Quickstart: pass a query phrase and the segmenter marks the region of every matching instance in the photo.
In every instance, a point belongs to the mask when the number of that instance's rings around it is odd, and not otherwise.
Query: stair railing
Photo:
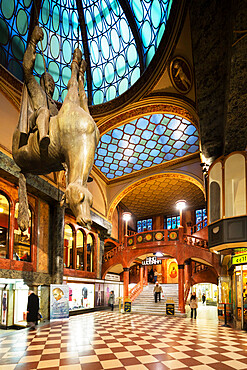
[[[185,234],[184,235],[184,241],[187,245],[194,246],[198,246],[204,248],[208,248],[208,241],[202,238],[197,237]]]

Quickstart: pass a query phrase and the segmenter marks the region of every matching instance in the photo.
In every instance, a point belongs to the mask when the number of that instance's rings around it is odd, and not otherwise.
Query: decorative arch
[[[113,213],[116,207],[121,200],[129,193],[134,189],[144,184],[150,180],[151,179],[158,179],[163,177],[182,180],[187,181],[195,185],[203,192],[205,198],[205,191],[201,182],[195,178],[186,174],[178,173],[165,172],[161,174],[157,174],[150,176],[146,177],[135,182],[128,186],[119,193],[113,200],[110,205],[108,212],[108,218],[111,222],[113,214]]]

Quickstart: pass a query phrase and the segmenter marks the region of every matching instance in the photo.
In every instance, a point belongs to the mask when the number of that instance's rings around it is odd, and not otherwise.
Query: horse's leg
[[[74,50],[73,59],[71,65],[71,77],[69,81],[67,86],[68,90],[68,92],[65,98],[61,109],[63,110],[67,104],[71,102],[75,103],[79,105],[78,76],[79,69],[79,65],[81,61],[82,55],[81,51],[78,48]]]
[[[19,201],[18,216],[17,221],[19,228],[20,226],[21,231],[25,231],[27,228],[28,230],[29,222],[28,203],[26,185],[26,180],[25,175],[21,172],[20,171],[19,178],[19,187],[18,191]]]
[[[88,107],[88,101],[86,93],[84,87],[84,75],[86,68],[86,64],[85,60],[82,60],[80,65],[78,81],[79,89],[79,94],[80,104],[81,108],[85,110],[86,112],[90,114]]]

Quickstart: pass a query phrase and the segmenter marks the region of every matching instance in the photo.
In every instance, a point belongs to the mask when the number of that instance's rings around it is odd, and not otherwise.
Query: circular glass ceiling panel
[[[63,101],[66,88],[62,74],[64,67],[70,68],[73,50],[79,45],[84,55],[84,48],[89,54],[83,58],[89,61],[87,72],[88,79],[86,85],[91,84],[89,91],[92,91],[92,95],[88,97],[93,104],[106,102],[119,96],[132,86],[144,71],[140,69],[140,65],[148,66],[158,47],[165,31],[165,26],[170,13],[172,0],[88,0],[77,1],[73,0],[41,0],[40,9],[36,1],[33,12],[39,12],[39,24],[44,30],[45,38],[42,43],[47,70],[52,61],[57,63],[57,67],[53,66],[52,71],[56,72],[56,96],[58,90],[59,96],[58,100]],[[0,16],[1,34],[0,38],[1,54],[1,60],[6,68],[11,65],[11,73],[16,73],[16,77],[20,78],[20,71],[23,53],[27,45],[27,38],[30,26],[31,12],[34,2],[30,0],[2,0],[0,7]],[[38,81],[40,77],[38,70],[43,73],[43,62],[42,58],[37,57],[35,72]],[[130,8],[132,14],[125,14],[121,5],[125,2],[126,7]],[[108,70],[107,74],[102,73],[107,65],[113,67],[114,74]],[[100,84],[101,93],[98,92],[99,80],[99,69],[102,74],[102,80]],[[36,53],[41,53],[41,43]],[[59,78],[57,79],[57,70],[59,70]],[[142,46],[138,50],[137,44]],[[19,46],[15,43],[18,39]]]

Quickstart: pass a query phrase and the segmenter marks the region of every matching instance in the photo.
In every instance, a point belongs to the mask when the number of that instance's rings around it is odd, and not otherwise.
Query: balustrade
[[[130,290],[129,295],[130,298],[132,302],[133,302],[136,297],[141,293],[143,289],[143,284],[142,286],[141,282],[138,283]]]

